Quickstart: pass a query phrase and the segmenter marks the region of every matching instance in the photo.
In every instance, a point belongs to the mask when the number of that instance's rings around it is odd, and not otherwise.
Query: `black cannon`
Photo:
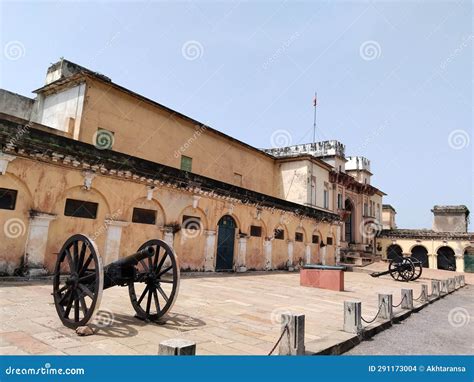
[[[414,258],[404,257],[398,256],[390,261],[389,266],[387,271],[381,272],[376,272],[369,274],[373,277],[379,277],[385,275],[390,274],[393,279],[397,281],[403,281],[407,282],[416,280],[421,276],[422,272],[422,263],[418,260]]]
[[[146,320],[158,320],[172,308],[178,294],[180,274],[177,257],[171,247],[161,240],[150,240],[142,244],[136,253],[120,259],[104,267],[96,245],[93,240],[82,234],[77,234],[69,238],[64,244],[58,254],[54,272],[53,287],[54,302],[58,315],[65,326],[72,328],[86,325],[92,321],[100,305],[103,290],[115,286],[127,286],[131,302],[137,317]]]

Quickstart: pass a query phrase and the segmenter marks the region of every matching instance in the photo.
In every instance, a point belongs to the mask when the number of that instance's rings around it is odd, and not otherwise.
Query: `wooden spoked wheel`
[[[415,272],[415,267],[413,263],[410,258],[404,258],[398,257],[390,261],[389,266],[389,272],[392,278],[398,281],[409,281],[413,279]]]
[[[412,279],[412,281],[417,280],[422,274],[423,268],[422,263],[420,260],[413,258],[409,259],[411,260],[414,266],[414,275]]]
[[[58,255],[55,267],[53,283],[53,293],[55,306],[58,314],[64,325],[70,328],[75,328],[86,325],[92,321],[97,310],[100,305],[103,290],[104,276],[102,261],[95,243],[85,235],[78,234],[69,238],[62,247]]]
[[[172,307],[176,299],[179,289],[180,273],[178,261],[177,257],[171,247],[163,241],[158,239],[148,241],[140,246],[139,251],[150,245],[155,251],[154,256],[139,262],[136,267],[136,273],[135,282],[129,284],[129,293],[132,305],[136,312],[138,317],[143,319],[155,321],[164,316]]]

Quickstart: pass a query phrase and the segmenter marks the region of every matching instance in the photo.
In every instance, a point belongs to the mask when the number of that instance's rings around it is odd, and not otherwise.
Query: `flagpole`
[[[315,92],[314,105],[314,114],[313,131],[313,143],[317,142],[316,141],[316,126],[317,108],[317,92]]]

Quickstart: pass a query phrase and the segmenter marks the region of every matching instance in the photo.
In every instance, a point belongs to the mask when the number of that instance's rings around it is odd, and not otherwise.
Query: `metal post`
[[[438,280],[432,280],[431,283],[431,296],[436,298],[440,296],[440,281]]]
[[[401,292],[401,296],[402,300],[401,307],[403,309],[412,310],[413,308],[413,290],[411,289],[402,289]]]
[[[344,324],[343,331],[350,333],[359,333],[362,331],[361,312],[361,302],[349,301],[344,301]]]
[[[305,333],[305,314],[282,314],[281,317],[282,326],[281,330],[287,332],[283,334],[283,336],[279,346],[279,355],[304,355],[305,353],[304,333]],[[288,326],[288,329],[285,328]]]
[[[380,312],[380,317],[384,319],[389,319],[390,321],[393,317],[393,298],[392,294],[378,294],[378,302],[380,307],[381,305]]]
[[[191,355],[195,355],[196,351],[196,343],[192,341],[183,339],[169,339],[164,341],[159,344],[159,355],[171,355],[180,356]]]

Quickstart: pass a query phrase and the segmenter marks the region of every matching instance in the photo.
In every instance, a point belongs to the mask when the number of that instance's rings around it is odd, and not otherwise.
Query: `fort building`
[[[35,98],[25,97],[6,90],[0,90],[0,205],[0,272],[4,274],[22,273],[39,274],[52,272],[56,255],[65,239],[79,231],[94,239],[106,264],[137,249],[146,239],[161,238],[174,247],[183,270],[202,271],[234,271],[291,269],[305,263],[357,262],[360,255],[370,260],[376,253],[374,235],[367,234],[367,228],[382,220],[384,192],[371,184],[370,161],[360,156],[346,156],[344,144],[333,140],[286,147],[259,149],[233,138],[194,119],[114,83],[110,78],[64,59],[48,67],[45,85],[34,91]]]

